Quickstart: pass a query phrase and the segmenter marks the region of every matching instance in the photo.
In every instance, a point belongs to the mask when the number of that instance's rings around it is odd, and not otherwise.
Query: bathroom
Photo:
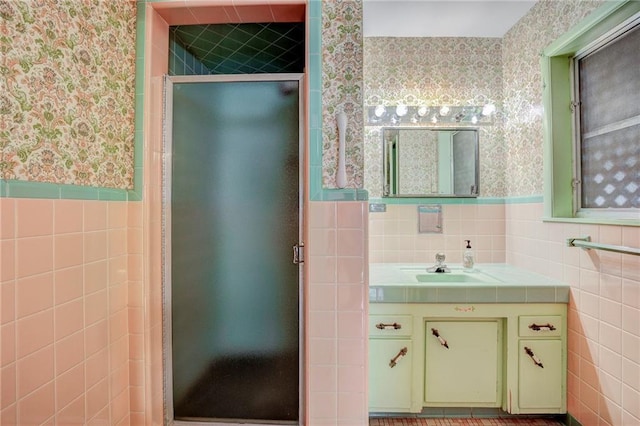
[[[99,2],[90,7],[44,1],[40,10],[27,2],[2,4],[10,38],[1,40],[6,77],[11,116],[2,108],[2,129],[9,132],[10,140],[2,139],[2,178],[0,182],[1,394],[0,424],[163,424],[162,318],[159,175],[162,151],[157,145],[161,111],[159,78],[166,57],[169,15],[194,20],[189,6],[228,5],[230,1]],[[465,236],[474,240],[478,263],[506,262],[571,284],[568,324],[567,412],[582,424],[632,425],[640,422],[640,257],[565,247],[564,238],[586,235],[601,243],[640,247],[640,227],[629,226],[544,222],[543,149],[539,52],[603,2],[541,1],[499,42],[499,58],[490,65],[499,68],[503,85],[502,105],[519,114],[506,118],[494,156],[482,155],[481,174],[487,160],[492,174],[480,176],[493,204],[444,205],[445,230],[457,230],[442,242],[451,262],[460,262]],[[381,232],[375,215],[368,212],[365,166],[368,156],[365,127],[349,124],[346,188],[335,190],[335,165],[338,157],[335,113],[342,108],[354,124],[365,114],[361,2],[309,1],[306,9],[309,38],[308,172],[305,243],[307,249],[305,322],[306,344],[305,425],[367,425],[367,359],[368,261],[406,261],[401,257],[418,253],[411,262],[430,262],[437,247],[403,253],[403,242],[380,245]],[[66,132],[58,137],[74,143],[41,145],[37,129],[65,128],[65,122],[47,119],[52,115],[62,117],[80,113],[84,124],[76,136]],[[122,139],[114,154],[86,149],[88,143],[113,131]],[[407,219],[401,207],[389,226],[404,237]],[[254,20],[263,15],[266,2],[249,2]],[[71,44],[61,43],[55,34],[67,27]],[[38,61],[33,46],[42,46],[47,62]],[[134,79],[146,69],[148,80]],[[24,111],[23,117],[13,117],[16,110]]]

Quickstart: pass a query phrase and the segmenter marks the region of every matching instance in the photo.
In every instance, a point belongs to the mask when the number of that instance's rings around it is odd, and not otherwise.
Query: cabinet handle
[[[534,364],[541,368],[544,368],[542,363],[539,359],[530,348],[526,347],[524,347],[524,349],[528,356],[533,360]]]
[[[530,325],[529,324],[528,328],[534,331],[554,331],[556,330],[555,326],[549,323],[541,325],[539,325],[534,323]]]
[[[391,359],[389,363],[389,367],[391,368],[395,367],[401,358],[405,356],[408,352],[408,351],[407,347],[405,347],[400,350],[396,356]]]
[[[402,328],[401,324],[395,323],[389,324],[382,323],[376,324],[376,328],[383,330],[388,328],[392,328],[396,330]]]
[[[432,334],[433,335],[437,338],[440,344],[446,348],[449,349],[449,347],[447,341],[441,337],[437,329],[433,328],[431,328]]]

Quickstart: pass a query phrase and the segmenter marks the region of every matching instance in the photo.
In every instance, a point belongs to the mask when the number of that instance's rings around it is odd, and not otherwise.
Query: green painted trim
[[[625,220],[574,220],[575,212],[575,202],[572,184],[574,169],[573,113],[571,112],[572,92],[572,80],[570,58],[620,24],[640,11],[640,1],[624,0],[626,1],[607,1],[583,20],[544,49],[541,58],[541,67],[543,82],[543,96],[544,114],[543,118],[544,140],[544,215],[550,221],[561,218],[581,223],[595,223],[625,225]]]
[[[640,10],[640,2],[631,0],[615,1],[607,1],[576,25],[549,45],[543,51],[543,55],[548,56],[552,56],[573,55],[574,54],[632,16]]]

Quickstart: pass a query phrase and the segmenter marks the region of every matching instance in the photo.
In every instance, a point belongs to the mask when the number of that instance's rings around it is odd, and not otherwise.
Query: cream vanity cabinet
[[[518,406],[523,412],[538,412],[542,413],[555,412],[563,407],[562,384],[563,353],[563,342],[562,338],[564,324],[561,316],[519,316],[519,332],[518,393],[519,397]]]
[[[427,320],[425,324],[424,383],[424,406],[460,406],[464,407],[481,406],[497,407],[501,405],[501,361],[502,349],[501,322],[497,320],[457,321],[453,320],[441,321]]]
[[[407,412],[411,411],[413,380],[412,376],[414,351],[412,339],[413,327],[413,320],[411,315],[369,315],[369,381],[370,385],[369,400],[369,406],[371,411],[392,412]]]
[[[443,303],[371,303],[369,325],[369,408],[372,413],[395,412],[418,413],[425,407],[497,407],[511,414],[566,413],[566,303],[491,303],[465,304]],[[390,367],[391,360],[395,360],[395,366]]]

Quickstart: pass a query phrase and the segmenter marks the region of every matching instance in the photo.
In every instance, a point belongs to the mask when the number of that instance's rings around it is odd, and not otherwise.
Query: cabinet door
[[[562,344],[560,340],[520,340],[519,345],[519,406],[522,412],[526,412],[526,409],[557,409],[562,407],[563,379],[562,370]]]
[[[426,325],[425,348],[425,403],[432,406],[499,406],[499,383],[501,379],[498,366],[499,356],[499,331],[497,321],[428,321]]]
[[[370,339],[369,344],[369,407],[371,411],[409,411],[411,404],[412,372],[412,355],[413,349],[410,340],[398,339]]]

